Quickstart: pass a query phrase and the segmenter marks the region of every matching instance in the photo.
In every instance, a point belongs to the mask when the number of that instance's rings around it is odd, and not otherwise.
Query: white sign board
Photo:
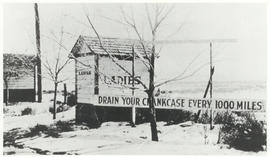
[[[239,100],[233,99],[235,100],[219,99],[210,99],[188,98],[180,98],[160,97],[156,97],[155,100],[155,108],[160,109],[172,109],[195,110],[206,110],[210,109],[215,110],[222,110],[241,111],[264,112],[265,112],[265,101],[261,100]],[[92,98],[92,103],[97,106],[106,106],[125,107],[129,107],[136,106],[136,108],[148,108],[147,97],[125,96],[120,96],[98,95],[93,95]]]
[[[118,65],[113,62],[111,58],[107,57],[99,57],[99,73],[100,71],[99,78],[99,94],[110,94],[112,93],[120,95],[125,94],[130,94],[131,96],[132,90],[132,85],[134,80],[134,87],[136,88],[135,92],[138,93],[144,93],[142,85],[140,85],[138,81],[132,78],[132,76],[131,76],[121,69]],[[147,68],[143,63],[143,62],[137,59],[134,64],[135,78],[140,80],[146,84],[148,84],[149,74]],[[130,60],[120,60],[116,58],[114,58],[116,59],[118,64],[125,68],[131,75],[132,72],[132,61]]]

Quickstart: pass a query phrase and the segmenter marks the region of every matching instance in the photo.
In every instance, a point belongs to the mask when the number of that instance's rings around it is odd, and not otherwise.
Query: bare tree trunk
[[[42,100],[42,85],[41,80],[42,82],[41,75],[41,58],[40,60],[41,55],[40,40],[40,23],[39,16],[38,7],[37,3],[34,4],[35,14],[35,23],[36,35],[36,39],[37,55],[37,72],[38,92],[37,90],[38,96],[38,102],[41,102]]]
[[[151,129],[152,141],[158,141],[157,127],[156,122],[156,113],[154,103],[154,88],[155,90],[154,81],[154,71],[155,55],[155,48],[154,46],[152,51],[151,58],[151,64],[150,62],[151,67],[149,71],[149,83],[148,100],[150,116],[150,123]]]
[[[55,87],[54,89],[54,93],[53,106],[53,119],[56,119],[56,103],[57,91],[58,83],[54,83]]]

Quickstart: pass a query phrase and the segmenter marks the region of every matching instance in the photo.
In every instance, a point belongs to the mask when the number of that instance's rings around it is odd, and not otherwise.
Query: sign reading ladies
[[[155,107],[158,109],[172,109],[195,110],[205,110],[209,109],[218,110],[244,111],[261,112],[265,112],[265,102],[262,100],[233,100],[211,99],[207,99],[185,98],[176,98],[160,97],[156,97],[155,100]],[[148,107],[148,103],[147,98],[128,96],[113,96],[99,95],[95,95],[92,100],[94,100],[93,104],[97,105],[98,106],[107,106],[126,107],[130,107],[135,106],[141,108],[146,108]]]

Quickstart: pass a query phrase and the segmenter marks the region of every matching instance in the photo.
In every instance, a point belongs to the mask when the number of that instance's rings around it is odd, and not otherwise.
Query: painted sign
[[[155,108],[160,109],[172,109],[195,110],[206,110],[210,109],[215,110],[222,110],[241,111],[264,112],[265,112],[265,101],[261,100],[240,100],[232,99],[234,100],[224,99],[210,99],[188,98],[181,98],[159,97],[155,97]],[[148,108],[148,99],[147,97],[135,96],[122,96],[96,95],[92,95],[92,103],[96,105],[97,106],[106,106],[125,107],[129,107],[136,106],[136,108]]]
[[[83,71],[79,71],[78,74],[79,75],[91,75],[92,74],[91,71],[87,70],[85,71],[81,70]]]
[[[141,80],[141,76],[135,76],[135,77],[134,81],[132,76],[113,76],[107,77],[109,76],[104,76],[104,83],[108,85],[116,84],[119,85],[125,85],[132,86],[133,82],[136,86],[140,83],[136,80],[138,79]]]
[[[134,82],[134,88],[136,88],[135,93],[142,93],[144,89],[143,90],[143,86],[139,83],[137,79],[138,79],[145,83],[146,84],[148,84],[149,75],[147,67],[143,64],[143,62],[139,60],[135,60],[134,67],[135,75],[135,79],[133,80],[132,76],[131,76],[120,68],[117,64],[114,63],[111,58],[107,57],[100,57],[99,60],[99,94],[108,94],[113,93],[117,95],[123,95],[130,94],[131,96],[132,91],[131,89]],[[132,61],[130,60],[122,60],[115,58],[118,64],[125,68],[131,75],[132,72]]]

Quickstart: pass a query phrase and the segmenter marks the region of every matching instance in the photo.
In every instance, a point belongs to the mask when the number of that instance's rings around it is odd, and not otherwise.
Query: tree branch
[[[202,69],[204,67],[209,64],[209,63],[209,62],[202,65],[191,73],[191,74],[181,77],[176,77],[172,79],[165,81],[154,86],[156,87],[156,88],[166,84],[169,83],[182,80],[188,78],[192,76]]]
[[[86,14],[87,19],[91,27],[94,31],[99,41],[100,46],[103,51],[107,54],[108,54],[109,58],[111,58],[112,61],[122,70],[130,76],[132,76],[132,74],[121,65],[114,59],[114,56],[113,58],[109,52],[108,52],[106,48],[104,48],[100,37],[97,31],[93,25],[88,15]],[[147,89],[147,87],[141,80],[137,79],[135,80],[137,81],[143,86],[146,91]],[[87,45],[88,47],[90,46],[88,45]]]

